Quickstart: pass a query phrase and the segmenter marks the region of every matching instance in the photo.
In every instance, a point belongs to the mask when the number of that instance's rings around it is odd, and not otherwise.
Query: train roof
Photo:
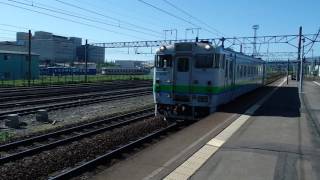
[[[171,45],[164,46],[161,46],[157,51],[156,53],[159,54],[174,54],[178,51],[182,53],[187,53],[195,50],[199,53],[209,53],[218,52],[222,54],[230,54],[245,57],[252,59],[256,59],[255,60],[264,62],[265,61],[260,58],[256,58],[252,56],[247,55],[243,53],[232,50],[234,49],[229,48],[225,48],[221,46],[215,46],[208,42],[184,42],[180,43],[176,43]]]

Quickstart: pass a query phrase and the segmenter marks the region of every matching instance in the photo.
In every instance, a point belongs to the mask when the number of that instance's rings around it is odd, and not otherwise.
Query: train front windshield
[[[156,57],[156,60],[155,64],[157,68],[163,68],[172,67],[172,55],[160,55]]]

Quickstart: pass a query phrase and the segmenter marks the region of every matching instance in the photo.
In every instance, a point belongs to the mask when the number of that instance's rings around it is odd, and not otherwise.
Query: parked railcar
[[[177,43],[173,45],[163,46],[157,51],[155,59],[154,83],[154,95],[156,114],[175,119],[197,119],[215,111],[217,106],[228,102],[243,94],[253,90],[264,84],[265,72],[265,64],[263,60],[259,59],[236,52],[230,49],[226,49],[222,47],[213,47],[210,43],[202,42],[188,42],[184,43]]]
[[[84,75],[85,73],[85,68],[73,67],[65,67],[55,66],[53,67],[40,67],[40,75],[54,76],[58,76],[58,75],[62,76],[69,75]],[[97,71],[95,68],[88,68],[87,70],[87,74],[90,75],[96,75]]]
[[[150,70],[149,69],[141,68],[102,68],[102,69],[101,73],[105,75],[145,75],[150,73]]]

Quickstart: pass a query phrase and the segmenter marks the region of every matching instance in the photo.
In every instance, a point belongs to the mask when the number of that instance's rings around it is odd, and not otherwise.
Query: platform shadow
[[[301,104],[299,96],[299,91],[297,87],[279,87],[272,95],[272,96],[268,98],[258,110],[253,114],[247,114],[253,116],[271,116],[278,117],[276,116],[287,117],[300,117],[300,110]],[[274,89],[277,87],[267,86],[269,87],[265,87],[259,88],[249,93],[243,95],[226,104],[222,105],[217,108],[217,112],[225,112],[229,113],[246,114],[245,111],[257,102],[264,97]]]

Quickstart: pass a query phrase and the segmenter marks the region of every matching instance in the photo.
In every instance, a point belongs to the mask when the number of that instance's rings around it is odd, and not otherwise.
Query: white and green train
[[[197,119],[215,111],[218,105],[226,103],[243,94],[253,90],[264,84],[265,72],[265,61],[236,52],[230,49],[226,49],[222,47],[215,47],[207,42],[186,42],[184,43],[177,43],[173,45],[164,46],[160,47],[156,54],[155,60],[154,83],[153,81],[155,107],[157,115],[162,115],[168,118],[189,119]]]

